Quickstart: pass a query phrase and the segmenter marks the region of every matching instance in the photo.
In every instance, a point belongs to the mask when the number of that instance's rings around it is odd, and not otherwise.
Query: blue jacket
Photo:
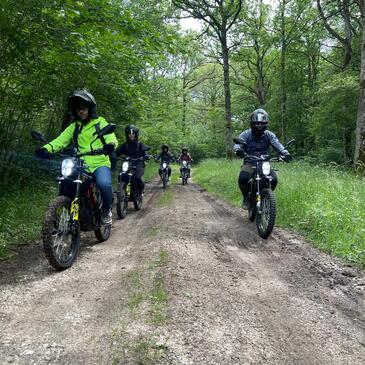
[[[267,154],[270,146],[272,146],[279,154],[283,155],[290,154],[281,143],[273,132],[266,130],[262,135],[258,136],[254,133],[251,128],[242,132],[238,137],[247,143],[247,147],[245,151],[249,154],[259,156],[263,154]],[[235,152],[240,149],[241,149],[241,145],[235,144],[233,148]],[[245,162],[250,162],[249,160],[245,159]]]

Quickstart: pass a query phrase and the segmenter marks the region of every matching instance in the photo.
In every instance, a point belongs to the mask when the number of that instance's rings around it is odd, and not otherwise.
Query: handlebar
[[[119,160],[128,161],[132,161],[130,162],[137,161],[143,161],[147,159],[149,159],[153,156],[147,155],[145,156],[136,158],[132,158],[128,156],[120,158],[119,159]]]

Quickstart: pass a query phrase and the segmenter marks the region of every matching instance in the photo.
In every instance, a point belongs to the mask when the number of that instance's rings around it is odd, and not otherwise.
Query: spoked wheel
[[[117,214],[119,219],[123,219],[126,217],[127,213],[128,202],[128,198],[126,194],[125,187],[125,183],[121,182],[123,183],[120,183],[119,191],[117,193],[117,202],[116,206],[117,210]]]
[[[136,211],[140,210],[142,207],[143,198],[139,191],[135,188],[133,194],[133,201],[134,207]]]
[[[99,242],[103,242],[107,240],[110,236],[112,224],[102,224],[101,220],[101,216],[100,214],[99,221],[99,225],[94,231],[95,236]],[[97,195],[97,203],[96,203],[99,208],[101,214],[101,210],[102,202],[100,194],[98,190]]]
[[[80,229],[78,221],[70,223],[70,218],[71,200],[64,196],[59,196],[51,202],[47,210],[42,232],[43,247],[46,256],[51,266],[58,270],[63,270],[69,268],[73,263],[76,258],[80,244]]]
[[[256,224],[258,233],[262,238],[267,238],[271,233],[273,229],[275,223],[276,215],[276,199],[274,194],[271,189],[263,189],[261,193],[261,205],[260,212],[257,212]]]
[[[250,198],[250,202],[248,212],[248,217],[251,222],[253,222],[255,220],[256,216],[256,201],[255,199],[256,195],[252,194]]]
[[[182,177],[182,184],[185,185],[187,184],[187,173],[185,172],[183,172]]]

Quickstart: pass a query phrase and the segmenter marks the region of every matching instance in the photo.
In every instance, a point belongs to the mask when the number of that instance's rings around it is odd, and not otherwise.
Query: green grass
[[[275,192],[277,197],[278,205],[277,225],[293,230],[302,234],[323,250],[332,254],[346,259],[365,268],[365,206],[362,201],[365,194],[365,180],[341,169],[333,166],[318,166],[305,162],[294,162],[289,164],[277,164],[279,183]],[[236,160],[231,162],[223,159],[215,160],[206,160],[194,169],[194,181],[211,193],[226,200],[236,206],[241,206],[241,194],[238,187],[238,177],[242,161]]]
[[[153,160],[146,162],[145,170],[143,178],[144,181],[147,182],[151,181],[152,179],[158,175],[158,167],[159,165],[153,162]]]
[[[0,211],[0,259],[8,258],[14,254],[17,245],[26,245],[39,238],[46,208],[50,200],[57,195],[57,184],[53,183],[34,182],[28,185],[24,184],[17,188],[13,186],[1,189],[5,195],[0,198],[1,213]]]
[[[170,204],[172,204],[171,203],[173,199],[173,195],[172,190],[168,189],[165,189],[158,198],[156,202],[156,205],[160,207],[163,206]]]

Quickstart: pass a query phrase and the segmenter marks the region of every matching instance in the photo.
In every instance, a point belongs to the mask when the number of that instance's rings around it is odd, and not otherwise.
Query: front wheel
[[[271,233],[273,229],[275,223],[276,215],[276,199],[274,194],[271,189],[263,189],[261,192],[261,197],[260,210],[257,214],[256,223],[257,229],[259,236],[263,238],[267,238]]]
[[[60,271],[71,267],[76,258],[80,244],[80,227],[78,221],[69,222],[71,221],[71,200],[64,196],[59,196],[50,203],[46,214],[42,232],[43,247],[46,256],[51,266]]]
[[[188,175],[186,171],[184,171],[182,175],[182,185],[186,185],[187,183]]]
[[[166,172],[163,172],[162,177],[163,188],[166,189],[167,185],[167,176]]]
[[[117,214],[119,219],[123,219],[126,217],[127,213],[128,202],[128,198],[126,195],[125,186],[126,184],[122,182],[123,183],[120,183],[119,191],[117,193],[117,202],[116,206],[117,210]]]
[[[134,189],[133,198],[133,202],[135,210],[138,211],[142,208],[142,204],[143,200],[142,194],[138,191],[137,192],[137,188]]]

